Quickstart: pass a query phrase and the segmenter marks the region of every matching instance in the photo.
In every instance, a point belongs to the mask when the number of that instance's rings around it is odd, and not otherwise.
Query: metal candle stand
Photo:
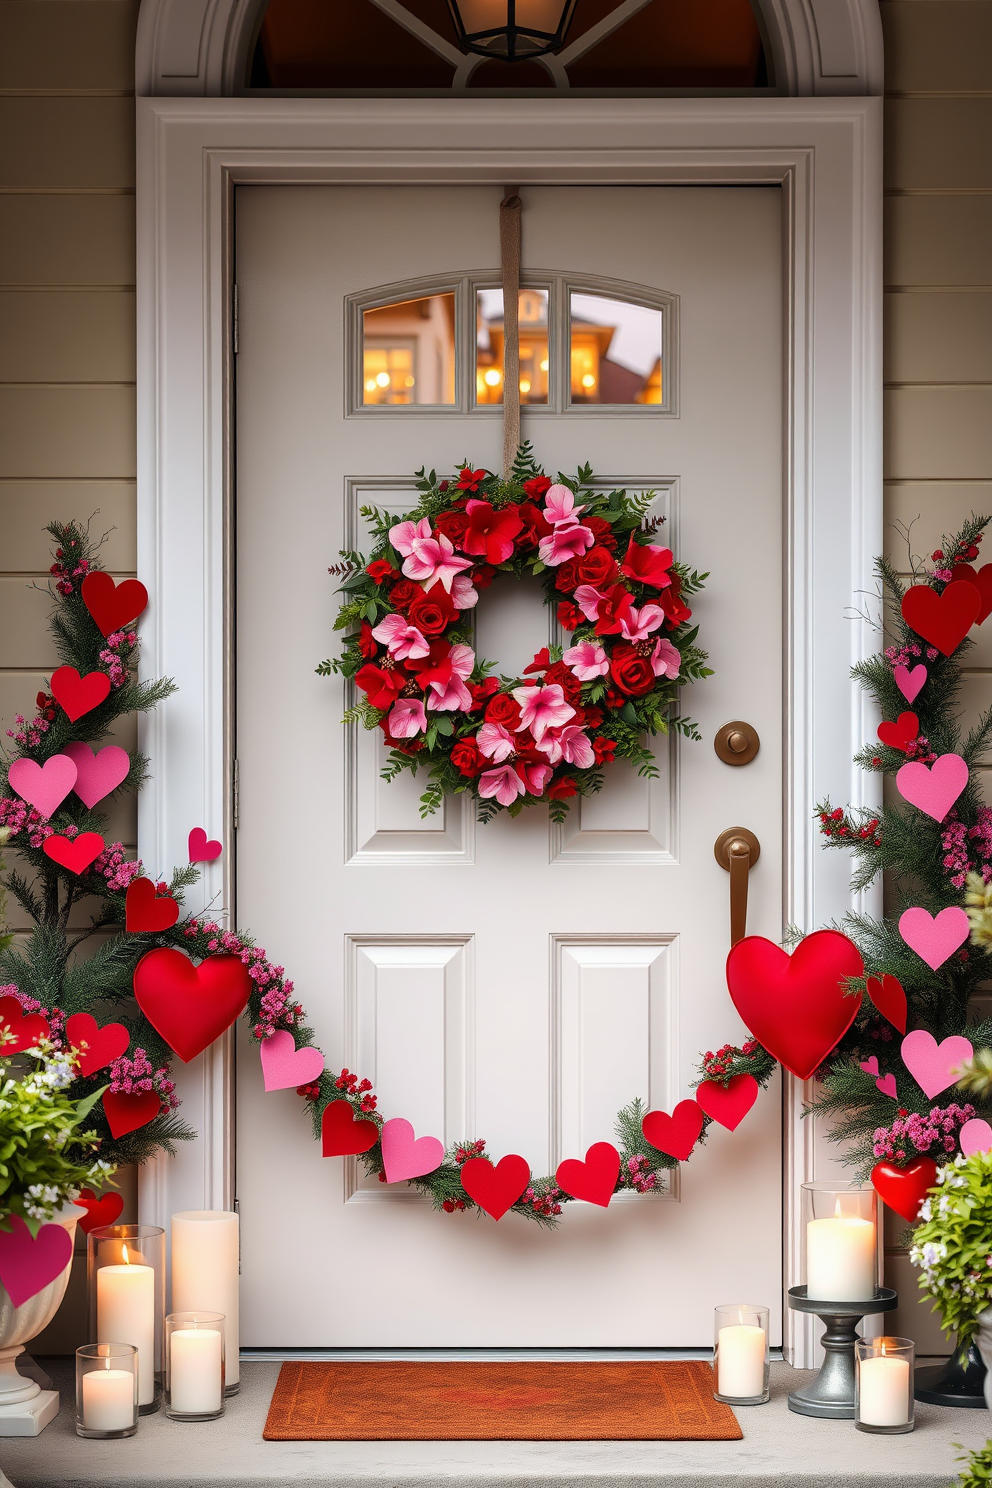
[[[895,1310],[898,1300],[896,1292],[890,1288],[878,1287],[870,1301],[838,1302],[807,1298],[807,1286],[789,1288],[788,1305],[794,1310],[819,1316],[827,1329],[821,1340],[825,1353],[824,1361],[816,1378],[806,1387],[789,1394],[788,1403],[790,1411],[809,1416],[832,1419],[853,1419],[855,1415],[855,1344],[858,1324],[865,1316]]]

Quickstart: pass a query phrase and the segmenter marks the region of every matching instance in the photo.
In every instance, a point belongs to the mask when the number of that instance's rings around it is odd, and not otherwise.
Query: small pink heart
[[[42,766],[32,759],[21,758],[14,761],[9,765],[8,778],[10,787],[27,802],[36,808],[45,819],[50,818],[75,785],[77,774],[76,763],[64,753],[51,756]]]
[[[384,1123],[381,1132],[381,1147],[386,1178],[389,1183],[404,1181],[431,1173],[441,1164],[444,1154],[443,1142],[428,1135],[415,1140],[413,1125],[403,1118],[392,1118]]]
[[[877,1057],[872,1055],[868,1060],[860,1062],[860,1068],[865,1072],[873,1076],[878,1076],[879,1072]]]
[[[188,855],[190,863],[214,861],[222,853],[222,844],[216,840],[208,840],[205,831],[199,827],[195,827],[190,831],[188,841]]]
[[[909,703],[913,702],[921,690],[927,679],[928,673],[926,666],[921,663],[911,669],[901,664],[894,667],[894,679],[898,688]]]
[[[18,1307],[59,1277],[71,1260],[73,1244],[68,1230],[59,1224],[44,1224],[34,1238],[21,1215],[11,1215],[9,1232],[0,1231],[0,1281],[6,1289],[13,1305]]]
[[[929,1031],[918,1029],[907,1034],[900,1045],[903,1062],[929,1100],[956,1082],[958,1068],[973,1056],[973,1044],[964,1036],[949,1036],[938,1045]]]
[[[130,759],[127,751],[116,745],[105,746],[95,754],[87,744],[80,742],[71,742],[64,747],[63,753],[73,761],[78,772],[74,788],[76,793],[86,806],[91,809],[120,785],[128,775],[130,768]]]
[[[324,1070],[324,1056],[317,1047],[307,1046],[297,1049],[292,1034],[286,1030],[277,1030],[261,1042],[260,1053],[265,1090],[271,1091],[297,1087],[315,1082]]]
[[[897,772],[896,785],[903,798],[937,821],[942,822],[949,810],[967,786],[969,777],[968,765],[961,756],[951,753],[937,757],[931,768],[919,761],[906,763]]]
[[[904,911],[899,920],[899,931],[905,943],[921,957],[933,970],[937,970],[969,937],[970,925],[964,910],[957,906],[949,906],[933,917],[923,907],[914,907]]]
[[[895,1099],[897,1098],[897,1091],[895,1075],[891,1072],[875,1080],[877,1087],[881,1093]]]
[[[977,1152],[984,1152],[992,1149],[992,1127],[986,1120],[975,1118],[964,1123],[960,1129],[959,1138],[962,1153],[966,1156],[970,1156]]]

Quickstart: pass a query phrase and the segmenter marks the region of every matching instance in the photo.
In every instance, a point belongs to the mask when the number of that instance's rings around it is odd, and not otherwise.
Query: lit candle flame
[[[126,1243],[122,1243],[122,1253],[123,1263],[126,1265],[130,1264],[130,1260]]]
[[[839,1195],[838,1194],[835,1204],[835,1217],[838,1218],[843,1217],[843,1214]]]

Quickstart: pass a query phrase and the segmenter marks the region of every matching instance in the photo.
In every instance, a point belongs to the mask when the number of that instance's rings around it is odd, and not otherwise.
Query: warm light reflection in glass
[[[455,403],[455,343],[454,339],[455,299],[451,293],[434,295],[374,308],[363,312],[363,360],[362,377],[364,405],[433,405],[450,406]]]
[[[644,305],[595,295],[572,292],[570,296],[570,389],[572,402],[617,405],[662,403],[662,311]]]
[[[518,303],[520,388],[521,402],[532,405],[548,402],[548,291],[525,288],[520,290]],[[477,352],[476,401],[480,404],[501,404],[503,395],[503,296],[501,288],[479,290],[477,294]]]

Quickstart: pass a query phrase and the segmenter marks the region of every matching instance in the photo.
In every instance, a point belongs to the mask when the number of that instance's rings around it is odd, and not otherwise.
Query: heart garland
[[[962,1152],[966,1157],[978,1152],[983,1152],[992,1149],[992,1125],[980,1118],[972,1118],[963,1124],[958,1135]]]
[[[88,744],[81,742],[72,742],[64,746],[62,753],[72,761],[76,768],[75,793],[90,810],[123,783],[130,771],[131,764],[128,752],[119,746],[113,745],[104,746],[95,754]]]
[[[105,637],[121,629],[138,618],[147,606],[148,596],[145,586],[137,579],[129,579],[117,584],[107,572],[101,570],[89,573],[83,580],[81,587],[81,595],[86,608]]]
[[[965,580],[951,580],[940,595],[927,584],[914,585],[907,590],[902,599],[901,614],[907,625],[948,658],[962,642],[977,619],[983,604],[982,594],[974,584]]]
[[[909,703],[913,703],[925,684],[928,676],[927,667],[921,662],[910,669],[902,664],[896,665],[893,670],[894,679],[898,688]]]
[[[327,1157],[350,1155],[359,1155],[370,1150],[379,1139],[379,1128],[375,1121],[356,1118],[347,1099],[332,1100],[324,1109],[321,1126],[322,1146],[322,1156]]]
[[[880,1162],[872,1169],[871,1180],[881,1200],[908,1222],[915,1225],[919,1217],[919,1208],[936,1182],[937,1170],[935,1162],[930,1157],[921,1156],[901,1169],[887,1162]]]
[[[920,761],[907,762],[896,773],[896,787],[904,799],[940,823],[968,785],[969,768],[965,760],[955,752],[938,756],[931,767]]]
[[[79,1207],[84,1208],[87,1212],[84,1218],[79,1221],[78,1228],[87,1235],[94,1229],[115,1224],[123,1211],[124,1203],[122,1195],[117,1192],[108,1192],[98,1198],[92,1189],[83,1188],[74,1202]]]
[[[158,948],[144,955],[135,968],[133,982],[135,997],[142,1012],[183,1062],[188,1063],[231,1026],[247,1004],[252,985],[247,969],[238,956],[220,954],[212,956],[195,966],[191,960],[173,948]]]
[[[889,747],[906,752],[910,744],[915,742],[919,734],[919,720],[915,713],[906,711],[899,714],[896,722],[881,722],[877,728],[877,736],[881,742]]]
[[[755,1103],[760,1089],[757,1080],[750,1073],[742,1073],[732,1077],[725,1086],[716,1081],[704,1080],[695,1090],[695,1098],[704,1113],[731,1131],[735,1130]]]
[[[51,756],[42,766],[30,758],[20,758],[9,764],[8,779],[11,789],[30,805],[34,806],[43,818],[49,819],[74,788],[77,778],[77,767],[73,760],[63,753]]]
[[[567,1159],[559,1163],[556,1172],[556,1180],[558,1187],[575,1198],[601,1207],[608,1207],[619,1175],[620,1154],[612,1144],[607,1142],[596,1142],[587,1150],[585,1159]]]
[[[109,1023],[100,1027],[93,1015],[83,1012],[69,1016],[65,1026],[67,1041],[76,1052],[80,1074],[88,1077],[124,1055],[130,1043],[130,1034],[127,1028],[119,1023]]]
[[[14,1054],[25,1051],[37,1045],[39,1041],[50,1037],[50,1025],[45,1017],[37,1013],[26,1014],[19,999],[11,995],[0,996],[0,1025],[13,1035],[13,1042],[7,1042],[3,1045],[5,1054]]]
[[[160,1114],[162,1104],[161,1099],[155,1091],[134,1093],[108,1091],[102,1096],[102,1105],[113,1137],[117,1139],[147,1124]]]
[[[61,706],[71,722],[75,722],[101,704],[109,696],[111,685],[109,674],[95,670],[82,677],[76,668],[65,665],[56,669],[51,676],[50,685],[51,695]]]
[[[288,1030],[281,1029],[275,1031],[260,1043],[260,1056],[265,1090],[269,1091],[300,1087],[318,1080],[324,1069],[324,1056],[320,1049],[312,1046],[297,1048],[292,1035]]]
[[[938,1045],[932,1034],[921,1028],[912,1031],[903,1039],[900,1050],[903,1062],[927,1098],[932,1100],[943,1091],[956,1083],[959,1067],[973,1056],[973,1045],[966,1037],[954,1035],[946,1038]]]
[[[530,1182],[530,1168],[525,1159],[515,1154],[508,1154],[494,1165],[490,1159],[481,1156],[469,1159],[461,1167],[460,1176],[463,1190],[497,1222],[522,1195]]]
[[[200,827],[195,827],[189,832],[188,843],[188,854],[190,863],[207,862],[215,860],[222,853],[222,844],[216,840],[208,840],[205,831]]]
[[[952,580],[969,580],[978,590],[982,601],[975,623],[981,626],[992,611],[992,564],[986,564],[978,571],[969,563],[958,563],[952,569]]]
[[[46,838],[43,844],[43,850],[48,857],[74,875],[81,875],[105,849],[105,840],[100,834],[93,832],[84,832],[72,839],[58,833]]]
[[[685,1160],[692,1151],[702,1129],[704,1114],[703,1110],[695,1099],[687,1099],[678,1103],[671,1115],[663,1111],[650,1111],[644,1117],[642,1123],[643,1136],[654,1147],[679,1161]]]
[[[125,899],[125,920],[126,930],[131,933],[150,933],[161,932],[170,928],[178,921],[180,910],[178,902],[168,894],[159,894],[154,883],[147,877],[139,876],[131,881],[127,889]]]
[[[427,1175],[440,1166],[444,1157],[444,1147],[441,1141],[431,1136],[416,1138],[412,1124],[403,1118],[397,1117],[386,1121],[383,1125],[380,1136],[384,1169],[387,1183],[406,1181]]]
[[[859,1067],[866,1073],[875,1078],[876,1087],[884,1094],[896,1099],[896,1082],[894,1074],[890,1073],[880,1076],[877,1057],[873,1055],[869,1059],[859,1062]]]
[[[907,1027],[908,1007],[906,994],[898,979],[890,973],[886,973],[881,977],[869,976],[866,982],[866,988],[869,998],[880,1013],[904,1035]]]
[[[904,911],[898,922],[899,932],[905,943],[935,971],[969,938],[970,924],[964,910],[957,906],[949,906],[932,917],[924,907],[913,907]]]

